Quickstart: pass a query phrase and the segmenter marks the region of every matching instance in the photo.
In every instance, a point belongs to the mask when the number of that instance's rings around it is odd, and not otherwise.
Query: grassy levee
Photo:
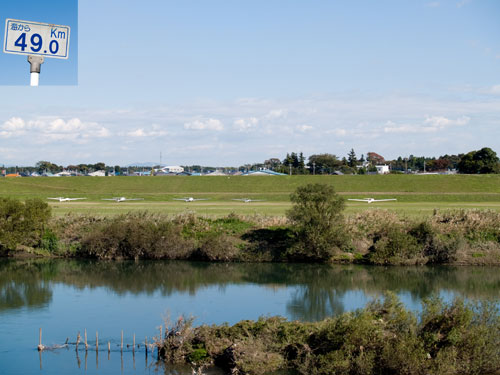
[[[8,178],[0,180],[0,196],[24,199],[38,197],[44,199],[50,197],[87,197],[85,201],[65,203],[54,202],[52,206],[56,215],[68,212],[94,213],[107,215],[137,210],[145,210],[158,212],[177,213],[190,209],[197,213],[219,216],[234,212],[245,215],[257,213],[267,215],[283,215],[290,206],[288,197],[299,186],[311,183],[323,183],[333,185],[336,191],[347,198],[397,198],[397,202],[370,204],[369,208],[381,207],[407,214],[429,213],[438,208],[486,208],[500,210],[500,175],[357,175],[353,176],[255,176],[149,177],[104,177],[38,178]],[[118,204],[100,199],[114,197],[114,196],[141,197],[144,201],[122,203]],[[347,213],[359,212],[368,208],[367,203],[348,202]],[[210,200],[188,203],[172,200],[186,195]],[[247,204],[231,200],[245,197],[266,201]]]

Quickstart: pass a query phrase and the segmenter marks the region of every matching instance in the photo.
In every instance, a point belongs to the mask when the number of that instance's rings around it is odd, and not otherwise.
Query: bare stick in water
[[[42,344],[42,328],[39,328],[39,344],[37,348],[39,352],[40,351],[44,350],[44,346]]]
[[[86,327],[84,330],[84,340],[85,348],[86,352],[88,349],[87,336]]]

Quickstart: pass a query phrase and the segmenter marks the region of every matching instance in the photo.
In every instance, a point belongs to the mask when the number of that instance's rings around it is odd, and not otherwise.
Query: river
[[[117,262],[41,259],[0,259],[0,374],[128,374],[191,374],[191,368],[157,365],[155,353],[151,353],[146,357],[143,344],[147,335],[149,343],[159,333],[158,328],[166,319],[175,320],[181,315],[195,317],[195,325],[206,324],[234,323],[243,319],[256,319],[260,316],[282,315],[291,320],[313,321],[361,308],[387,291],[394,291],[408,308],[418,311],[424,298],[437,295],[448,301],[460,296],[472,300],[498,299],[500,295],[500,269],[491,267],[389,267],[294,264],[228,264],[192,262],[143,261],[135,262]],[[79,331],[83,343],[85,329],[88,336],[89,351],[80,343],[78,353],[74,346],[38,353],[39,328],[43,329],[42,341],[45,346],[60,345],[68,339],[73,344]],[[131,349],[134,333],[140,348]],[[99,352],[95,351],[96,331],[99,335]],[[124,349],[120,349],[122,329],[124,337]],[[215,368],[210,374],[220,374]],[[108,355],[108,341],[112,350]]]

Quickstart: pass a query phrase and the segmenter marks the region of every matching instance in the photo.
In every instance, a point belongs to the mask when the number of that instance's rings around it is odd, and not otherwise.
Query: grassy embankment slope
[[[289,196],[298,186],[310,183],[323,183],[333,185],[338,193],[347,198],[397,198],[397,202],[374,203],[369,205],[361,202],[348,202],[346,213],[354,213],[369,209],[382,208],[409,215],[431,214],[434,209],[480,208],[500,210],[500,175],[392,175],[376,176],[274,176],[250,177],[246,176],[216,177],[108,177],[34,178],[12,178],[0,180],[0,195],[23,199],[37,197],[44,199],[48,197],[86,197],[86,201],[70,202],[52,202],[53,212],[57,215],[72,212],[105,215],[141,210],[169,213],[177,213],[189,210],[197,213],[220,216],[233,212],[244,215],[254,214],[273,215],[283,215],[290,206]],[[144,198],[144,201],[118,203],[100,200],[116,196],[137,197]],[[171,199],[192,196],[196,198],[210,198],[209,200],[188,203]],[[247,197],[266,201],[247,203],[234,201],[231,199]]]

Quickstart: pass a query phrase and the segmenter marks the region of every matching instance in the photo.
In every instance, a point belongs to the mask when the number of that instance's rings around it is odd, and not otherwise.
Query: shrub
[[[327,261],[337,252],[342,248],[348,246],[348,238],[344,229],[342,213],[345,204],[343,198],[336,194],[332,186],[321,184],[309,184],[298,188],[290,197],[293,204],[292,209],[288,211],[287,216],[292,223],[297,242],[290,252],[291,256],[306,260],[319,261]]]
[[[500,367],[500,320],[495,303],[477,304],[466,304],[461,299],[447,305],[437,298],[424,302],[423,311],[419,316],[405,308],[395,295],[388,293],[383,300],[370,303],[363,309],[315,323],[288,322],[281,317],[261,318],[256,321],[244,320],[234,325],[206,326],[191,328],[190,321],[179,320],[175,328],[167,329],[165,336],[160,343],[161,355],[165,360],[175,363],[197,360],[205,364],[212,362],[233,374],[265,374],[287,369],[299,374],[356,374],[405,374],[409,375],[474,374],[494,374]]]
[[[39,199],[29,199],[24,202],[16,199],[6,198],[0,198],[0,246],[7,250],[15,250],[19,245],[32,246],[39,245],[46,226],[51,215],[51,210],[47,203]]]
[[[229,261],[236,260],[238,257],[239,250],[230,239],[227,235],[215,232],[211,232],[206,235],[202,239],[198,249],[193,253],[192,258],[197,260],[218,261]]]
[[[422,262],[422,246],[418,243],[417,239],[409,234],[401,227],[391,227],[385,234],[375,238],[369,257],[370,261],[376,264],[402,264]]]
[[[96,223],[90,231],[84,235],[81,241],[82,245],[79,251],[79,255],[104,259],[126,258],[131,259],[187,259],[194,249],[193,242],[181,236],[181,227],[172,221],[164,217],[150,215],[145,213],[133,214],[129,213]]]
[[[41,244],[40,247],[45,250],[50,251],[48,252],[55,253],[58,249],[58,239],[55,233],[50,230],[51,229],[46,229],[42,236],[41,240]]]

